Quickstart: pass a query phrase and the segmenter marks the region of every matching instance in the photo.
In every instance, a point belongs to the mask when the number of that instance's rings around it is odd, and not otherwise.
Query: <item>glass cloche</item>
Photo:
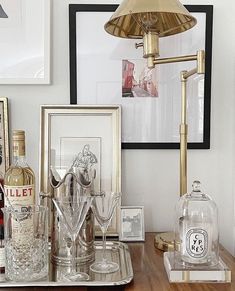
[[[218,213],[216,204],[209,196],[201,192],[201,183],[198,181],[194,181],[192,186],[193,188],[192,193],[183,195],[179,200],[176,206],[175,236],[176,252],[175,252],[177,260],[184,265],[189,267],[212,266],[217,264],[219,260],[218,224]]]

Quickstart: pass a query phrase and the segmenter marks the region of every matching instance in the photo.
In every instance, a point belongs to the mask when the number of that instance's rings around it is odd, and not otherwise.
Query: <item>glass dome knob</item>
[[[200,192],[201,194],[201,182],[199,181],[194,181],[192,185],[193,191],[194,192]]]

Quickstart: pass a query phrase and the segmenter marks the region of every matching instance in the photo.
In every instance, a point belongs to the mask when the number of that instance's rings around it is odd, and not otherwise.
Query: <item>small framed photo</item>
[[[120,226],[120,234],[119,239],[122,241],[144,241],[145,239],[144,217],[144,207],[142,206],[123,206],[121,207],[120,216],[120,221],[121,219]]]

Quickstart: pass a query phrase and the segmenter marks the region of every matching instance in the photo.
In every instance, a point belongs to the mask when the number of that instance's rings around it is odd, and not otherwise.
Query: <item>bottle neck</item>
[[[25,167],[27,166],[26,157],[27,156],[13,156],[13,165],[22,166],[20,167]]]
[[[13,139],[13,164],[16,165],[24,167],[27,166],[25,152],[25,141],[23,140],[18,141],[20,140],[14,141]]]

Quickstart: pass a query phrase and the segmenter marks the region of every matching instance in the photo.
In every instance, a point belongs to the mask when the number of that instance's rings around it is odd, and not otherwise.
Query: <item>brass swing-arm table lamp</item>
[[[187,110],[187,79],[195,74],[205,74],[205,55],[204,51],[198,51],[197,55],[192,55],[164,58],[159,59],[159,38],[176,34],[186,31],[196,25],[197,21],[178,0],[124,0],[119,6],[108,22],[104,25],[105,31],[112,35],[123,38],[139,39],[143,39],[143,42],[136,44],[136,48],[143,47],[143,57],[147,59],[148,68],[153,68],[157,65],[180,62],[193,61],[197,62],[197,67],[189,71],[181,71],[181,78],[182,90],[181,97],[181,113],[180,136],[180,195],[187,193],[187,137],[188,127],[186,122]],[[156,236],[155,241],[155,246],[160,249],[166,251],[174,248],[174,238],[172,233],[161,233]]]

